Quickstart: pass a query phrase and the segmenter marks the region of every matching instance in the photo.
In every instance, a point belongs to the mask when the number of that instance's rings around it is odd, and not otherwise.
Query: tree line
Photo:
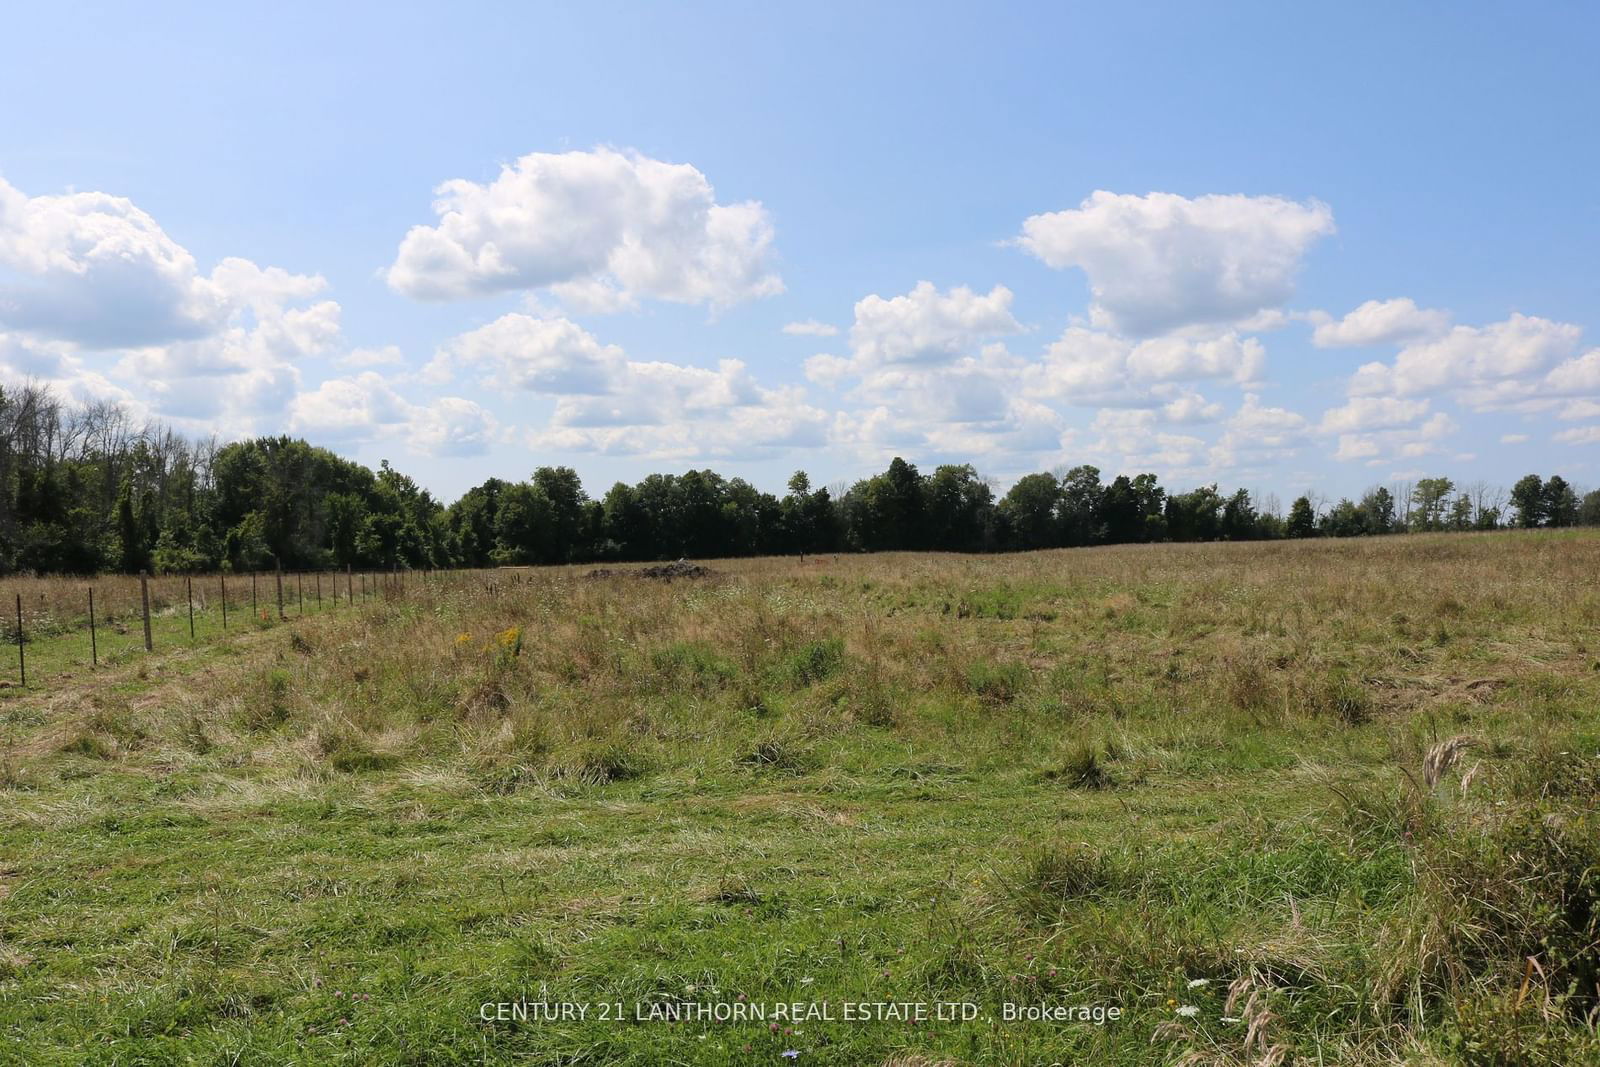
[[[116,404],[64,405],[45,388],[0,389],[0,571],[41,573],[158,572],[466,567],[887,550],[1001,551],[1141,542],[1234,540],[1600,524],[1600,490],[1581,495],[1563,478],[1527,475],[1506,493],[1482,484],[1458,487],[1448,478],[1425,478],[1407,486],[1373,488],[1356,501],[1300,496],[1281,517],[1273,499],[1258,504],[1244,488],[1223,494],[1216,485],[1169,493],[1151,472],[1105,480],[1093,465],[1025,475],[1000,496],[972,465],[940,465],[928,474],[898,457],[881,473],[847,486],[816,487],[798,471],[781,497],[708,470],[649,475],[634,485],[618,482],[599,498],[590,497],[571,467],[540,467],[524,482],[490,478],[448,506],[384,461],[376,472],[302,440],[277,435],[229,443],[190,440],[158,424],[138,425]]]

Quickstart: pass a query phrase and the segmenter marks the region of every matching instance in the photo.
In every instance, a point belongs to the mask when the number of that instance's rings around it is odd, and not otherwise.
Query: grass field
[[[396,598],[167,644],[90,672],[63,651],[39,689],[0,691],[0,1063],[542,1064],[1573,1063],[1600,1061],[1600,835],[1600,538],[1580,533],[1502,533],[1286,543],[1122,547],[991,557],[901,555],[715,562],[712,578],[666,582],[553,569],[432,585],[415,577]],[[484,1020],[510,1001],[588,1006],[582,1020]],[[764,1021],[660,1021],[688,1003],[770,1012]],[[1069,1020],[1007,1020],[1008,1004],[1068,1010]],[[771,1021],[771,1005],[797,1002],[819,1018]]]

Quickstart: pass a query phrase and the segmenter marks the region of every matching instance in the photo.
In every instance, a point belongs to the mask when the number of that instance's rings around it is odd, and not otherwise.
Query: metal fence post
[[[226,580],[225,573],[219,575],[221,586],[221,602],[222,624],[223,628],[227,629],[227,603]]]
[[[145,650],[149,652],[153,652],[153,645],[150,616],[148,582],[148,575],[146,571],[140,570],[140,578],[141,596]]]
[[[20,682],[23,688],[27,687],[25,655],[25,642],[23,622],[22,599],[19,592],[16,597],[17,644],[19,659]]]
[[[89,586],[88,591],[89,624],[91,635],[91,646],[92,666],[97,667],[97,642],[93,587]]]
[[[187,599],[189,626],[191,634],[191,642],[195,641],[194,609],[192,591],[192,577],[186,574],[186,599]]]

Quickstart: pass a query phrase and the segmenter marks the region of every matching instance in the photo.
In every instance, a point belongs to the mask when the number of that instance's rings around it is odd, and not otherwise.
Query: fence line
[[[190,646],[224,635],[236,617],[238,604],[231,602],[226,573],[160,577],[141,572],[135,576],[103,576],[89,580],[15,578],[34,587],[28,595],[18,591],[14,597],[14,618],[7,627],[17,647],[17,685],[29,689],[29,666],[34,667],[34,689],[43,678],[83,668],[98,669],[102,649],[112,663],[139,652],[154,653],[158,643],[181,642],[185,618]],[[436,593],[471,587],[497,588],[505,575],[495,569],[416,572],[422,579],[415,589],[408,588],[405,571],[359,572],[345,567],[344,608],[408,600],[415,593]],[[304,572],[295,572],[295,613],[288,613],[281,569],[273,571],[276,621],[260,609],[259,572],[251,572],[250,605],[256,627],[263,627],[306,617]],[[313,615],[325,611],[322,571],[315,571],[311,591]],[[81,659],[83,648],[73,651],[70,636],[87,632],[88,664]],[[331,609],[339,610],[341,597],[337,571],[331,571]],[[137,627],[135,641],[127,642],[132,627]]]

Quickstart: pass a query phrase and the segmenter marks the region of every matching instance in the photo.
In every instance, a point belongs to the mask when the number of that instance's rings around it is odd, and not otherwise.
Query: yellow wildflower
[[[502,655],[514,658],[520,656],[522,645],[522,629],[517,626],[512,626],[495,635],[495,641],[499,644]]]

